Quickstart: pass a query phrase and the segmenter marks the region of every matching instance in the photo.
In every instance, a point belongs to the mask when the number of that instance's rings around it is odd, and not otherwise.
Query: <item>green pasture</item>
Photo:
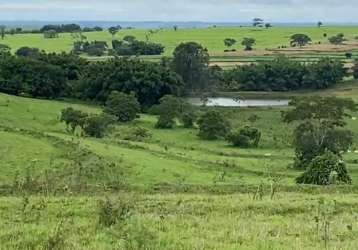
[[[115,37],[115,39],[120,39],[127,35],[133,35],[141,40],[146,40],[146,35],[149,35],[149,41],[161,43],[165,46],[165,56],[171,55],[175,47],[182,42],[194,41],[199,43],[208,48],[209,52],[213,55],[224,55],[225,48],[223,41],[226,38],[233,38],[240,42],[234,47],[238,50],[242,50],[241,41],[244,37],[251,37],[256,39],[255,49],[274,49],[281,45],[289,46],[290,36],[297,33],[303,33],[309,35],[312,39],[314,43],[317,42],[327,43],[327,39],[322,36],[326,33],[328,37],[341,33],[344,33],[347,39],[352,40],[358,35],[358,27],[352,26],[333,26],[331,27],[274,27],[269,29],[248,27],[226,27],[198,29],[179,29],[177,32],[172,29],[161,29],[150,35],[148,30],[141,29],[121,30]],[[36,47],[49,52],[60,52],[64,51],[69,52],[72,48],[74,40],[70,34],[60,34],[59,39],[45,39],[42,34],[20,34],[16,35],[8,35],[0,42],[11,46],[14,51],[23,46]],[[90,41],[97,40],[102,41],[106,41],[110,44],[112,37],[106,30],[102,32],[97,32],[83,33]]]

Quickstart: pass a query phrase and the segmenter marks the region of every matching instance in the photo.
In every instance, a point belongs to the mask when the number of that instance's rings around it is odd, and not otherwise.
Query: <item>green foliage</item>
[[[11,49],[8,45],[2,44],[0,44],[0,55],[6,55],[6,54],[8,55],[10,53]]]
[[[251,47],[256,43],[256,40],[253,38],[244,38],[241,44],[246,47],[244,49],[244,50],[249,51],[250,51],[254,48]]]
[[[116,134],[116,137],[118,137],[123,140],[132,141],[137,141],[141,142],[146,141],[146,140],[151,138],[152,137],[152,133],[147,129],[143,127],[135,126],[137,127],[131,127],[123,129],[120,130],[118,134]]]
[[[261,137],[261,134],[258,129],[247,126],[243,128],[236,131],[233,131],[228,134],[226,139],[235,146],[238,147],[248,148],[251,147],[258,147],[259,142]]]
[[[342,43],[347,40],[344,38],[344,34],[342,33],[340,33],[335,36],[333,36],[329,38],[328,39],[331,44],[338,45],[342,44]]]
[[[221,112],[214,110],[210,110],[203,114],[198,120],[199,129],[199,133],[198,136],[203,139],[208,140],[213,140],[223,138],[225,138],[228,133],[229,133],[230,129],[230,124],[223,114]]]
[[[79,110],[76,110],[71,107],[68,108],[64,109],[61,112],[60,122],[65,122],[65,123],[68,129],[73,133],[75,130],[77,126],[80,126],[80,128],[83,124],[83,119],[87,117],[89,115]]]
[[[289,105],[294,107],[293,109],[283,112],[283,120],[288,123],[299,122],[299,123],[294,132],[294,138],[293,143],[296,153],[296,167],[306,168],[314,158],[322,154],[328,150],[338,155],[343,151],[346,151],[353,144],[353,136],[351,132],[346,130],[337,129],[346,125],[344,118],[351,116],[346,112],[358,110],[356,105],[351,99],[343,99],[335,97],[329,97],[311,96],[313,97],[295,98]]]
[[[90,115],[83,119],[82,128],[85,135],[92,137],[100,138],[104,137],[105,134],[109,126],[113,124],[117,119],[114,117],[110,115],[105,114],[101,114],[99,115]]]
[[[186,43],[182,43],[178,46],[176,48],[173,54],[174,58],[173,59],[172,66],[175,72],[180,75],[186,84],[185,91],[191,91],[201,89],[203,88],[203,77],[204,73],[207,69],[209,64],[210,57],[207,49],[203,48],[200,44],[193,42]]]
[[[351,184],[352,181],[350,177],[345,164],[343,160],[338,156],[330,151],[326,151],[325,153],[314,158],[310,164],[306,172],[296,179],[297,183],[304,184],[324,185],[337,184]]]
[[[45,39],[49,39],[58,38],[59,36],[57,32],[55,31],[57,30],[47,30],[43,32],[44,36]]]
[[[90,42],[86,41],[75,41],[73,47],[73,52],[78,53],[85,53],[90,56],[103,56],[108,48],[107,42],[103,41],[94,41]]]
[[[26,57],[37,58],[40,56],[40,52],[38,48],[22,47],[20,48],[14,53],[18,56]]]
[[[225,46],[229,48],[235,45],[237,41],[235,39],[231,38],[227,38],[223,40],[225,41],[224,42]]]
[[[192,110],[187,110],[189,111],[184,111],[184,112],[181,116],[181,120],[183,124],[184,128],[190,128],[194,127],[194,125],[197,119],[197,117],[196,113]]]
[[[160,104],[155,107],[155,111],[159,116],[158,120],[155,126],[157,128],[166,129],[170,129],[174,127],[176,123],[175,120],[176,118],[180,117],[181,113],[183,112],[183,108],[185,104],[182,99],[171,95],[166,95],[160,99]]]
[[[291,46],[295,47],[296,46],[297,46],[301,47],[306,45],[313,40],[308,36],[305,34],[295,34],[293,35],[292,35],[290,39],[291,39],[291,43],[290,41]]]
[[[112,46],[117,55],[121,56],[136,55],[159,55],[163,53],[164,52],[164,48],[165,47],[160,44],[156,43],[152,43],[141,41],[136,40],[135,37],[129,36],[128,36],[123,39],[123,41],[113,40],[112,42]]]
[[[123,198],[116,201],[112,200],[107,197],[105,200],[100,200],[98,203],[97,213],[98,215],[98,224],[101,226],[106,227],[110,227],[115,225],[119,223],[119,224],[123,225],[130,217],[133,206],[129,200]]]
[[[341,62],[328,59],[321,59],[317,62],[308,64],[302,64],[298,62],[292,61],[285,57],[279,57],[273,61],[241,66],[237,67],[231,70],[226,70],[223,75],[222,86],[225,90],[238,90],[261,91],[284,91],[302,89],[322,89],[327,88],[341,81],[346,74],[346,70]]]
[[[142,106],[147,108],[159,102],[159,99],[168,94],[178,94],[182,91],[183,84],[179,76],[172,71],[167,67],[162,65],[150,62],[146,62],[135,59],[121,58],[119,59],[113,59],[103,62],[99,62],[91,64],[82,72],[82,76],[75,90],[77,96],[83,99],[89,99],[102,102],[106,101],[110,93],[115,90],[119,92],[129,93],[133,92]]]
[[[128,122],[134,120],[137,116],[140,111],[140,105],[137,100],[133,93],[129,94],[122,93],[117,91],[113,91],[109,96],[106,102],[106,106],[104,112],[117,117],[119,122]]]

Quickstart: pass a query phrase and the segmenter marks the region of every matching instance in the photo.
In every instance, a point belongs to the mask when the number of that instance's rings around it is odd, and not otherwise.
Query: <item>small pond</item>
[[[250,99],[240,100],[231,98],[223,97],[216,97],[214,98],[208,98],[207,101],[206,106],[211,106],[232,107],[265,107],[284,106],[288,106],[290,100],[278,99]],[[189,103],[196,106],[203,105],[203,101],[199,98],[188,98]]]

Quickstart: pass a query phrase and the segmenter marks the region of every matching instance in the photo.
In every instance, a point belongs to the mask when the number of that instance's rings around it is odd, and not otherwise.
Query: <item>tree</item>
[[[190,91],[202,89],[205,83],[203,77],[208,67],[210,58],[208,51],[199,44],[194,42],[189,42],[187,43],[181,43],[174,51],[174,57],[172,62],[172,66],[175,72],[181,76],[186,84],[185,91]]]
[[[0,44],[0,55],[2,55],[9,54],[11,50],[11,49],[8,45]]]
[[[155,126],[156,128],[165,129],[170,129],[174,127],[176,122],[175,121],[176,118],[180,117],[180,115],[183,111],[183,107],[185,103],[184,104],[183,100],[177,97],[170,95],[166,95],[160,99],[160,104],[155,107],[155,111],[159,116],[158,120]]]
[[[43,34],[45,39],[49,39],[58,38],[59,36],[56,30],[45,30]]]
[[[73,133],[78,126],[82,127],[84,120],[84,118],[88,117],[88,114],[85,113],[79,110],[76,110],[71,107],[64,109],[61,112],[60,122],[65,122],[67,129],[68,130]]]
[[[304,34],[296,34],[292,35],[290,39],[291,39],[291,43],[290,41],[291,46],[297,46],[301,47],[306,45],[310,42],[312,41],[310,37]]]
[[[261,137],[261,134],[258,129],[247,126],[243,128],[236,131],[233,131],[228,134],[226,139],[235,146],[238,147],[242,147],[246,148],[253,147],[258,147],[259,142]]]
[[[178,30],[178,26],[176,25],[173,26],[174,31],[177,31]]]
[[[312,97],[294,98],[290,103],[293,109],[283,112],[283,120],[287,123],[299,122],[299,123],[294,131],[293,138],[293,144],[295,148],[296,155],[295,166],[299,168],[307,168],[314,158],[325,153],[327,150],[340,156],[341,152],[347,151],[353,142],[353,136],[351,131],[341,129],[347,124],[343,118],[350,117],[349,112],[357,111],[357,105],[351,99],[343,99],[335,97],[330,97],[310,96]]]
[[[252,47],[256,42],[257,41],[253,38],[244,38],[241,44],[246,47],[245,48],[244,50],[249,51],[253,50],[252,49]]]
[[[265,23],[265,28],[267,29],[272,27],[271,23]]]
[[[328,39],[331,44],[338,45],[342,44],[342,43],[347,40],[344,38],[344,34],[342,33],[340,33],[335,36],[333,36]]]
[[[320,20],[317,24],[318,28],[320,28],[323,24]]]
[[[38,58],[40,56],[40,52],[38,48],[22,47],[18,49],[15,53],[17,56],[34,58]]]
[[[123,37],[123,41],[125,41],[129,43],[134,43],[132,42],[136,41],[136,37],[131,35],[127,35]]]
[[[224,43],[226,47],[228,47],[229,50],[233,45],[235,45],[237,41],[235,39],[231,38],[226,38],[225,40],[224,38]]]
[[[296,182],[300,184],[326,185],[335,184],[351,184],[352,180],[349,174],[344,161],[338,156],[330,151],[327,151],[323,154],[315,157],[309,165],[307,171],[297,178]]]
[[[181,120],[183,124],[184,128],[190,128],[194,127],[194,125],[196,121],[197,117],[196,113],[192,110],[186,110],[188,111],[184,111],[184,112],[181,116]]]
[[[117,91],[112,91],[108,98],[106,102],[106,106],[104,112],[105,112],[116,117],[117,117],[118,121],[123,122],[128,122],[134,120],[137,116],[140,111],[140,105],[137,100],[134,94],[133,93],[129,94],[122,93]]]
[[[102,114],[98,115],[91,115],[84,118],[82,123],[81,125],[84,133],[88,136],[93,137],[100,138],[104,137],[105,134],[109,126],[113,124],[116,120],[116,117],[114,117],[110,115],[105,114]]]
[[[118,33],[121,28],[120,26],[113,26],[109,28],[108,27],[108,32],[112,35],[112,39],[114,39],[114,36]]]
[[[148,108],[158,103],[161,98],[166,95],[180,95],[184,84],[179,76],[168,67],[159,63],[147,62],[136,59],[122,58],[116,58],[102,62],[90,63],[81,73],[81,78],[77,81],[74,89],[71,93],[76,93],[77,97],[87,100],[93,100],[98,102],[105,103],[110,93],[115,90],[119,92],[129,93],[133,92],[137,98],[143,109]]]
[[[0,25],[0,35],[2,40],[4,40],[6,32],[6,26],[2,25]]]
[[[352,59],[353,53],[351,52],[347,52],[346,51],[345,56],[347,59]]]
[[[261,27],[263,24],[264,20],[260,18],[254,18],[253,21],[253,26],[256,27]]]
[[[226,118],[223,114],[224,113],[214,110],[210,110],[212,111],[208,111],[201,116],[198,120],[199,132],[198,136],[203,139],[208,140],[213,140],[223,138],[225,138],[228,133],[229,133],[230,129],[230,124]]]

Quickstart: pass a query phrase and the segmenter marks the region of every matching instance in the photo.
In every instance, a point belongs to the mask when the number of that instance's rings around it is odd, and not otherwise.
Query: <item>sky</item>
[[[269,22],[316,22],[319,20],[326,22],[358,23],[358,0],[0,0],[0,20],[8,20],[12,21],[23,20],[66,21],[75,20],[128,21],[193,21],[216,22],[242,22],[249,21],[256,17],[262,18]]]

